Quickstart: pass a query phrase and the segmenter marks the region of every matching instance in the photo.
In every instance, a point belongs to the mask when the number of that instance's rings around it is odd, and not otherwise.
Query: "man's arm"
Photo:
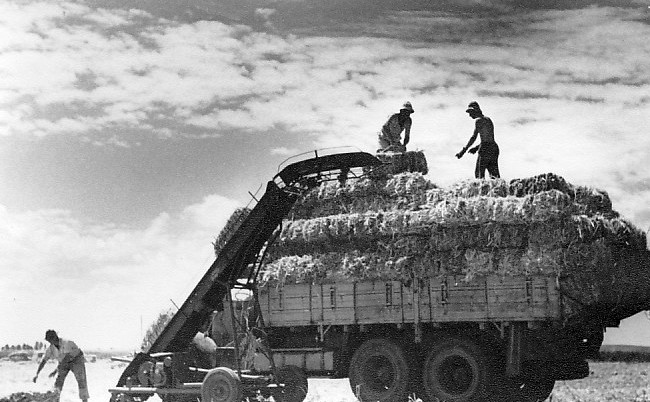
[[[468,149],[475,141],[479,133],[479,132],[478,128],[475,128],[473,135],[472,135],[467,144],[460,152],[455,155],[459,159],[463,156]],[[473,153],[476,151],[472,152],[471,151],[469,152]]]
[[[45,365],[47,361],[47,358],[44,357],[39,364],[36,374],[33,378],[33,382],[36,383],[38,376],[41,371]]]
[[[412,123],[412,122],[409,117],[409,120],[405,123],[404,128],[405,129],[404,140],[403,144],[405,147],[408,143],[410,139],[410,131]]]

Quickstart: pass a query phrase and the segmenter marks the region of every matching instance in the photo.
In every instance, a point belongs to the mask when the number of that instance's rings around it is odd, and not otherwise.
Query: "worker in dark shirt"
[[[467,144],[456,156],[459,159],[468,151],[473,154],[478,151],[475,173],[475,178],[484,178],[486,169],[491,178],[499,178],[500,176],[498,164],[499,148],[494,139],[494,126],[492,120],[488,117],[483,115],[479,105],[476,101],[470,102],[466,111],[472,119],[475,119],[475,129]],[[471,146],[480,134],[480,144],[470,149]]]

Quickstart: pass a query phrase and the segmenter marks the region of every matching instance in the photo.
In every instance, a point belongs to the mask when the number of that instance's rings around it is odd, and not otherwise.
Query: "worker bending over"
[[[406,101],[403,105],[399,112],[391,115],[383,126],[378,135],[379,147],[380,147],[377,152],[406,152],[406,146],[410,139],[410,131],[412,123],[410,115],[414,113],[414,110],[410,102]],[[401,140],[401,134],[404,130],[404,139],[402,144]]]
[[[59,363],[57,369],[50,374],[51,377],[58,373],[54,386],[59,397],[67,374],[72,371],[75,376],[79,390],[79,398],[84,402],[86,402],[89,398],[86,375],[84,354],[80,349],[73,341],[60,338],[54,330],[46,330],[45,340],[51,344],[45,352],[37,370],[36,376],[32,380],[36,382],[39,374],[48,360],[54,358],[58,359]]]
[[[456,156],[459,159],[468,151],[473,154],[478,151],[478,155],[476,163],[475,174],[475,178],[485,178],[485,170],[487,170],[491,178],[499,178],[500,176],[498,164],[499,148],[494,139],[494,126],[492,120],[488,117],[483,115],[479,105],[476,101],[470,102],[466,111],[472,119],[475,119],[475,129],[467,144]],[[469,148],[475,141],[478,135],[480,135],[480,144],[470,149]]]

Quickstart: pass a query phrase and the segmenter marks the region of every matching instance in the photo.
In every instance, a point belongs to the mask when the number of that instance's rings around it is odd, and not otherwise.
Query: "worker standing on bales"
[[[486,168],[491,178],[499,178],[500,176],[498,164],[499,148],[494,139],[494,126],[492,120],[488,117],[483,115],[479,105],[476,101],[470,102],[466,111],[472,119],[475,119],[475,129],[467,145],[455,156],[460,159],[468,150],[473,154],[478,151],[475,173],[475,178],[484,178]],[[480,144],[470,149],[469,148],[474,142],[479,134],[480,136]]]
[[[61,391],[67,374],[72,371],[75,376],[79,390],[79,398],[84,402],[88,400],[89,396],[87,384],[84,355],[80,348],[72,341],[60,338],[54,330],[46,330],[45,340],[51,344],[45,352],[37,370],[36,376],[32,380],[36,382],[39,374],[45,364],[49,359],[56,358],[59,362],[57,369],[49,375],[51,377],[58,373],[54,386],[59,395]]]
[[[380,149],[376,152],[406,152],[406,146],[410,139],[410,131],[412,123],[410,115],[414,113],[414,110],[410,102],[406,101],[403,105],[399,112],[391,115],[383,126],[378,135],[379,145]],[[404,139],[402,144],[401,140],[401,134],[404,130]]]

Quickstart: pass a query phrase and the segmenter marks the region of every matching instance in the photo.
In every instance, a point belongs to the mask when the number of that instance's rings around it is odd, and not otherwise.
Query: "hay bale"
[[[251,210],[247,208],[237,208],[229,218],[224,227],[220,232],[213,243],[212,242],[216,257],[239,227],[243,221],[247,218]]]
[[[422,151],[407,151],[409,152],[397,153],[379,153],[375,156],[382,162],[382,166],[377,167],[370,169],[364,169],[364,172],[371,178],[375,180],[382,180],[387,178],[391,175],[407,172],[413,173],[418,172],[426,175],[428,172],[428,168],[426,159]]]
[[[521,197],[551,190],[557,190],[567,194],[573,198],[575,194],[575,191],[572,185],[566,182],[566,180],[562,177],[553,173],[547,173],[532,177],[519,179],[514,179],[509,182],[509,194],[517,197]]]
[[[614,211],[612,209],[612,203],[607,192],[606,191],[584,186],[577,186],[575,189],[575,201],[579,208],[578,213],[588,215],[598,214],[619,215]]]
[[[306,219],[320,216],[353,213],[362,213],[370,211],[386,211],[398,209],[418,210],[421,205],[426,203],[426,192],[436,186],[428,180],[419,172],[414,173],[400,173],[389,177],[385,180],[372,180],[365,178],[348,180],[344,185],[338,182],[325,182],[308,192],[296,202],[290,214],[291,219]]]
[[[459,197],[466,198],[482,196],[493,197],[505,197],[509,195],[509,184],[503,179],[476,179],[466,180],[453,184],[447,191],[447,197]]]
[[[558,247],[566,247],[575,243],[589,243],[603,239],[609,247],[622,247],[633,250],[645,250],[647,243],[647,234],[622,218],[608,218],[601,216],[572,215],[564,219],[557,219],[539,223],[530,224],[528,240],[530,247],[543,247],[547,248]]]
[[[49,391],[44,393],[36,392],[20,392],[14,393],[6,397],[0,398],[0,402],[59,402],[59,394],[53,391]]]
[[[291,220],[286,221],[278,241],[268,249],[269,262],[264,268],[266,281],[271,284],[292,281],[320,282],[377,279],[411,281],[414,276],[431,277],[454,275],[468,281],[486,275],[517,276],[522,275],[557,276],[567,298],[563,304],[565,314],[581,314],[590,309],[605,308],[623,317],[640,309],[635,300],[650,304],[650,285],[647,280],[650,264],[646,234],[617,215],[606,192],[585,187],[574,186],[552,173],[516,180],[465,180],[447,188],[439,188],[424,178],[420,157],[426,163],[421,153],[385,154],[378,156],[387,164],[366,178],[348,180],[345,184],[330,182],[315,189],[297,203]]]
[[[548,221],[552,219],[562,219],[570,215],[575,210],[574,205],[569,195],[558,190],[552,189],[552,190],[540,192],[527,196],[531,198],[532,208],[531,221]]]

